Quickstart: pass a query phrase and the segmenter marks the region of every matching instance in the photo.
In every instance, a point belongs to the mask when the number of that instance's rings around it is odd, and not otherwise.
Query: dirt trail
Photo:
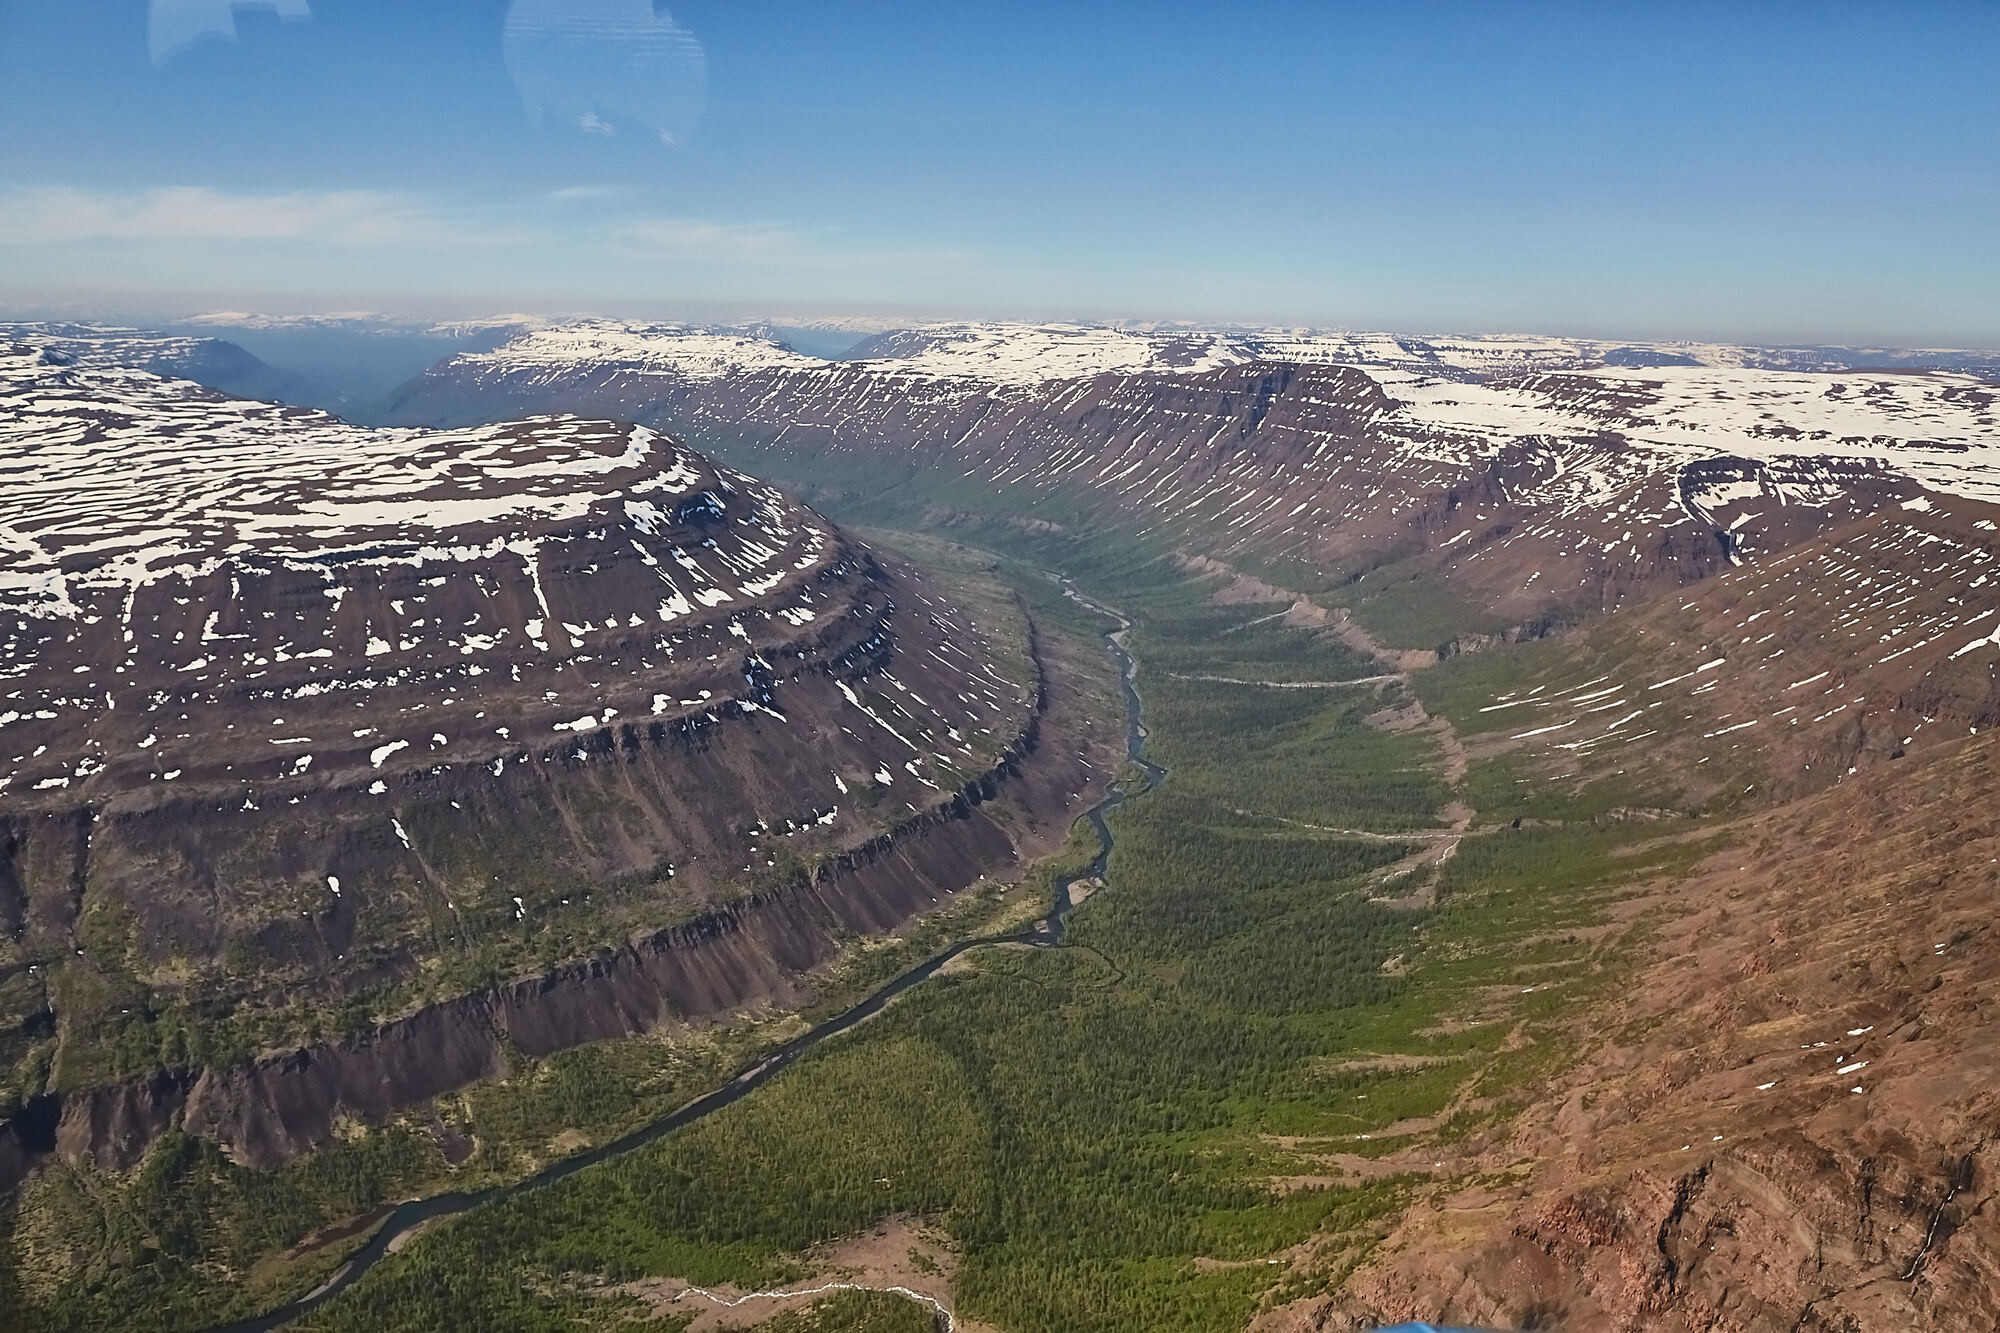
[[[1231,812],[1242,817],[1267,819],[1292,827],[1328,833],[1357,840],[1390,843],[1421,842],[1425,843],[1453,839],[1464,831],[1460,828],[1418,829],[1393,832],[1326,825],[1240,808],[1232,808]],[[1453,802],[1444,810],[1465,809],[1460,803]]]
[[[788,1310],[802,1308],[827,1295],[848,1289],[890,1292],[932,1309],[947,1333],[991,1333],[986,1326],[959,1319],[950,1307],[951,1278],[956,1266],[955,1256],[912,1219],[887,1219],[869,1232],[812,1251],[805,1257],[814,1270],[813,1276],[770,1290],[750,1291],[727,1285],[707,1289],[676,1279],[648,1279],[619,1285],[611,1290],[642,1299],[655,1316],[695,1314],[687,1333],[718,1333],[722,1330],[754,1326]]]
[[[1288,601],[1291,605],[1281,615],[1287,625],[1330,628],[1348,645],[1394,667],[1400,673],[1433,665],[1439,660],[1435,649],[1392,649],[1376,641],[1344,608],[1328,608],[1313,602],[1307,595],[1277,586],[1241,572],[1214,557],[1179,552],[1175,558],[1184,569],[1231,580],[1213,594],[1210,601],[1219,606],[1256,602]]]
[[[1369,716],[1366,720],[1369,725],[1391,732],[1416,731],[1430,735],[1441,750],[1446,780],[1455,786],[1465,777],[1468,764],[1466,752],[1449,720],[1428,714],[1413,691],[1407,701]],[[1407,675],[1398,678],[1409,683]]]

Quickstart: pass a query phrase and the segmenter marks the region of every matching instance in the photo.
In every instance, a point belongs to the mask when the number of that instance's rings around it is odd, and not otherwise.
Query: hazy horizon
[[[832,308],[637,308],[519,309],[443,307],[399,313],[383,309],[299,308],[277,305],[255,308],[179,306],[130,307],[84,302],[39,305],[0,302],[0,322],[92,325],[194,333],[205,327],[226,340],[246,330],[286,333],[316,330],[358,337],[386,334],[412,338],[443,334],[457,326],[504,325],[511,321],[557,324],[591,320],[724,330],[773,329],[819,330],[862,337],[895,330],[961,324],[1064,325],[1150,331],[1181,329],[1217,333],[1291,331],[1315,335],[1374,335],[1417,339],[1446,337],[1571,339],[1588,342],[1741,346],[1750,348],[1825,347],[1902,352],[2000,352],[2000,335],[1989,342],[1920,342],[1906,340],[1704,336],[1690,333],[1566,327],[1458,327],[1155,316],[1071,312]]]
[[[0,0],[0,77],[8,81],[10,160],[0,171],[0,305],[76,313],[369,310],[442,319],[520,310],[703,321],[789,314],[1269,324],[1412,332],[1529,332],[1598,338],[1936,347],[2000,347],[2000,93],[1988,75],[2000,53],[2000,11],[1979,4],[1686,6],[1655,12],[1572,5],[1269,6],[1247,19],[1192,6],[1026,6],[1002,12],[610,0],[471,0],[412,8],[374,0]]]

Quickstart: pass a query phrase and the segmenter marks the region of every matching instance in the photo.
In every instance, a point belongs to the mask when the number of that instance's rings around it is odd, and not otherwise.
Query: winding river
[[[365,1244],[327,1281],[299,1299],[260,1316],[221,1327],[215,1333],[263,1333],[301,1317],[354,1284],[388,1253],[394,1243],[426,1224],[556,1182],[596,1164],[623,1155],[725,1108],[759,1087],[824,1040],[845,1031],[876,1014],[900,994],[935,975],[947,963],[971,949],[1009,943],[1044,948],[1061,944],[1074,903],[1065,882],[1053,885],[1049,911],[1022,932],[971,938],[956,944],[896,977],[853,1007],[797,1036],[719,1087],[623,1137],[553,1165],[517,1183],[474,1192],[452,1192],[403,1203],[391,1209]],[[1117,622],[1118,628],[1105,634],[1106,645],[1118,665],[1126,713],[1126,754],[1145,775],[1146,788],[1163,782],[1166,772],[1143,757],[1145,734],[1135,677],[1137,666],[1124,641],[1132,624],[1125,615],[1078,592],[1065,577],[1057,579],[1070,599]],[[1114,845],[1105,817],[1131,795],[1115,782],[1105,797],[1085,813],[1100,843],[1086,876],[1102,881]]]

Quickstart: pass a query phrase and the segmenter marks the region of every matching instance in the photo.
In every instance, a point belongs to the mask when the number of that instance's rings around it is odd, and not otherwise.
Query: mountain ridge
[[[372,1116],[500,1070],[511,1056],[802,1000],[853,939],[884,935],[987,877],[1003,883],[1060,841],[1086,794],[1106,780],[1066,673],[1052,684],[1031,621],[999,602],[970,615],[918,571],[880,557],[800,504],[649,429],[556,416],[454,433],[368,430],[304,409],[245,402],[113,364],[125,349],[102,347],[96,360],[0,343],[0,832],[0,1048],[16,1125],[5,1156],[10,1181],[47,1151],[128,1164],[176,1117],[265,1164],[324,1140],[342,1114]],[[421,1056],[438,1024],[463,1029],[453,1058]]]

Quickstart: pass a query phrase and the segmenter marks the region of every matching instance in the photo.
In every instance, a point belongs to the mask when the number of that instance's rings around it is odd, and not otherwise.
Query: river
[[[1073,904],[1066,883],[1054,883],[1049,911],[1023,931],[964,940],[906,971],[846,1011],[811,1028],[713,1090],[625,1136],[555,1164],[519,1182],[475,1192],[452,1192],[395,1205],[363,1246],[323,1284],[297,1300],[255,1318],[220,1327],[215,1333],[262,1333],[298,1319],[356,1282],[387,1254],[396,1241],[428,1223],[554,1183],[591,1166],[628,1153],[729,1106],[776,1075],[821,1042],[873,1016],[903,992],[935,975],[944,965],[970,949],[1010,943],[1048,949],[1062,943]],[[1059,582],[1069,598],[1119,623],[1104,639],[1118,666],[1126,713],[1126,757],[1145,774],[1147,788],[1163,781],[1167,774],[1144,757],[1145,732],[1135,678],[1137,665],[1124,641],[1132,623],[1126,616],[1079,593],[1064,577]],[[1085,813],[1100,843],[1087,874],[1102,881],[1114,845],[1105,817],[1131,795],[1115,782],[1105,797]]]

